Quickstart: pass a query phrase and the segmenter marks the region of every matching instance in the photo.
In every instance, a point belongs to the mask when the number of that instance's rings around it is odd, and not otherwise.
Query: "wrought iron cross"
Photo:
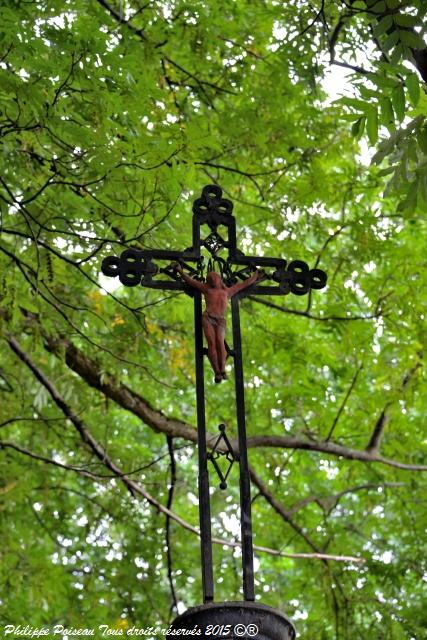
[[[230,466],[226,474],[222,473],[216,461],[218,452],[225,450],[229,464],[238,459],[240,470],[240,503],[243,587],[245,601],[255,600],[254,583],[250,479],[247,454],[244,388],[239,308],[239,299],[249,293],[260,295],[305,295],[312,289],[322,289],[326,284],[327,274],[319,269],[310,269],[304,261],[294,260],[289,263],[283,258],[248,256],[236,247],[236,222],[232,214],[233,202],[222,197],[222,191],[216,184],[203,187],[202,196],[193,202],[192,246],[183,251],[150,249],[126,249],[119,257],[109,256],[103,260],[102,271],[105,276],[117,277],[124,286],[142,286],[166,290],[182,290],[194,298],[195,352],[199,477],[199,501],[203,595],[205,602],[213,601],[214,595],[208,461],[211,460],[221,480],[220,488],[225,488]],[[246,279],[254,269],[260,267],[263,271],[262,282],[268,281],[272,284],[263,284],[259,281],[248,289],[231,297],[233,348],[227,347],[228,355],[234,359],[237,427],[239,452],[234,452],[225,433],[225,425],[220,425],[220,435],[208,454],[206,439],[205,394],[203,357],[207,352],[203,345],[202,318],[202,294],[184,283],[172,265],[177,261],[197,280],[203,280],[205,273],[217,267],[225,284],[231,286],[240,280]],[[201,235],[205,227],[209,228],[209,233]],[[159,267],[158,261],[169,264]],[[208,254],[207,265],[203,252]]]

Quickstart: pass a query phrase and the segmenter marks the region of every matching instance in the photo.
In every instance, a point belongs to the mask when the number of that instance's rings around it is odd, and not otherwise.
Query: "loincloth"
[[[204,311],[203,316],[203,323],[208,323],[215,328],[220,328],[224,330],[225,332],[226,326],[226,321],[224,317],[220,316],[213,315],[209,313],[206,311]]]

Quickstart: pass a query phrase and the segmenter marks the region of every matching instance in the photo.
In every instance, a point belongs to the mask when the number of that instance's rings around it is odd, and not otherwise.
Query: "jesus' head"
[[[224,288],[224,285],[221,278],[219,274],[213,271],[209,271],[207,275],[206,281],[209,286],[215,288]]]

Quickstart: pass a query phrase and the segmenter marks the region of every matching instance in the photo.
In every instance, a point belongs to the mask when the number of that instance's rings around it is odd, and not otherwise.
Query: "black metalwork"
[[[200,292],[194,291],[195,349],[196,391],[198,442],[199,486],[199,517],[201,537],[201,559],[203,594],[204,602],[214,601],[213,565],[212,560],[212,543],[209,488],[208,457],[206,442],[206,429],[203,358],[204,354],[202,323],[202,301]]]
[[[235,380],[236,408],[238,432],[240,479],[240,506],[242,557],[243,581],[243,589],[245,600],[255,600],[253,557],[252,522],[251,509],[250,478],[247,454],[246,427],[244,386],[240,323],[239,298],[235,296],[231,300],[232,314]]]
[[[202,196],[193,203],[192,246],[183,251],[128,248],[119,256],[109,256],[103,260],[102,271],[106,276],[117,277],[124,286],[136,286],[140,284],[154,289],[181,290],[194,297],[196,391],[197,405],[199,476],[199,498],[203,593],[205,603],[214,600],[208,459],[215,460],[214,451],[207,453],[203,357],[206,352],[203,345],[201,293],[185,284],[174,268],[172,263],[177,260],[193,278],[202,280],[209,270],[219,271],[227,287],[247,278],[255,268],[261,268],[263,273],[262,279],[248,289],[232,297],[233,349],[227,348],[228,353],[234,360],[237,424],[239,449],[236,453],[240,470],[241,541],[242,547],[243,589],[245,601],[254,601],[254,583],[250,480],[247,455],[244,389],[239,306],[239,299],[249,293],[259,295],[286,295],[292,293],[299,296],[307,294],[313,289],[321,289],[326,285],[327,277],[325,272],[316,268],[310,269],[305,262],[298,260],[288,262],[282,258],[248,256],[238,249],[236,243],[236,228],[232,202],[222,197],[222,191],[216,184],[203,187]],[[209,231],[206,236],[201,233],[207,225]],[[221,483],[225,483],[229,472],[225,478],[221,479]],[[208,254],[207,264],[203,252]]]
[[[203,189],[201,198],[197,199],[193,205],[192,246],[182,251],[154,249],[127,249],[119,256],[109,256],[103,260],[102,271],[106,276],[119,277],[120,282],[126,286],[136,286],[140,284],[147,287],[158,289],[190,291],[173,269],[170,262],[178,261],[195,277],[202,278],[205,269],[203,248],[211,255],[207,268],[217,266],[226,284],[230,285],[248,276],[255,267],[261,267],[265,272],[263,281],[270,280],[277,285],[256,284],[251,289],[252,294],[281,295],[291,293],[298,295],[305,295],[312,289],[321,289],[326,285],[327,277],[325,272],[316,268],[310,270],[307,264],[300,260],[293,260],[288,265],[286,259],[267,257],[247,256],[236,247],[236,227],[232,202],[223,198],[221,189],[215,185],[209,185]],[[209,227],[210,233],[205,237],[201,238],[201,229],[205,224]],[[226,259],[219,255],[225,249],[229,252]],[[160,266],[155,261],[167,261],[168,265]],[[227,238],[220,231],[223,226],[227,234]],[[162,279],[161,275],[166,275],[168,279]],[[196,263],[195,269],[190,263]]]
[[[230,473],[236,458],[234,451],[226,433],[226,424],[220,424],[219,427],[220,434],[211,450],[208,454],[208,458],[212,463],[220,480],[219,488],[223,490],[227,489],[227,479]],[[219,458],[225,458],[228,463],[225,473],[218,462]]]
[[[249,602],[220,602],[206,604],[189,609],[175,619],[171,625],[165,637],[170,638],[176,638],[176,634],[184,635],[184,630],[191,635],[191,631],[200,630],[199,638],[211,638],[231,640],[239,640],[243,638],[255,638],[255,640],[295,640],[296,634],[294,626],[287,616],[275,609],[259,603]]]

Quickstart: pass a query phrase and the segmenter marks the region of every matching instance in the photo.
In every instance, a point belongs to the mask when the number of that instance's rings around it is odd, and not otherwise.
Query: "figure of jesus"
[[[237,293],[247,288],[262,276],[257,269],[247,280],[229,287],[225,285],[218,273],[212,271],[207,274],[206,283],[199,282],[186,274],[179,263],[174,266],[185,282],[202,293],[204,297],[206,307],[202,318],[204,334],[206,338],[208,347],[208,357],[215,375],[215,382],[219,383],[226,378],[225,368],[227,353],[224,340],[226,328],[225,312],[227,308],[228,300]]]

